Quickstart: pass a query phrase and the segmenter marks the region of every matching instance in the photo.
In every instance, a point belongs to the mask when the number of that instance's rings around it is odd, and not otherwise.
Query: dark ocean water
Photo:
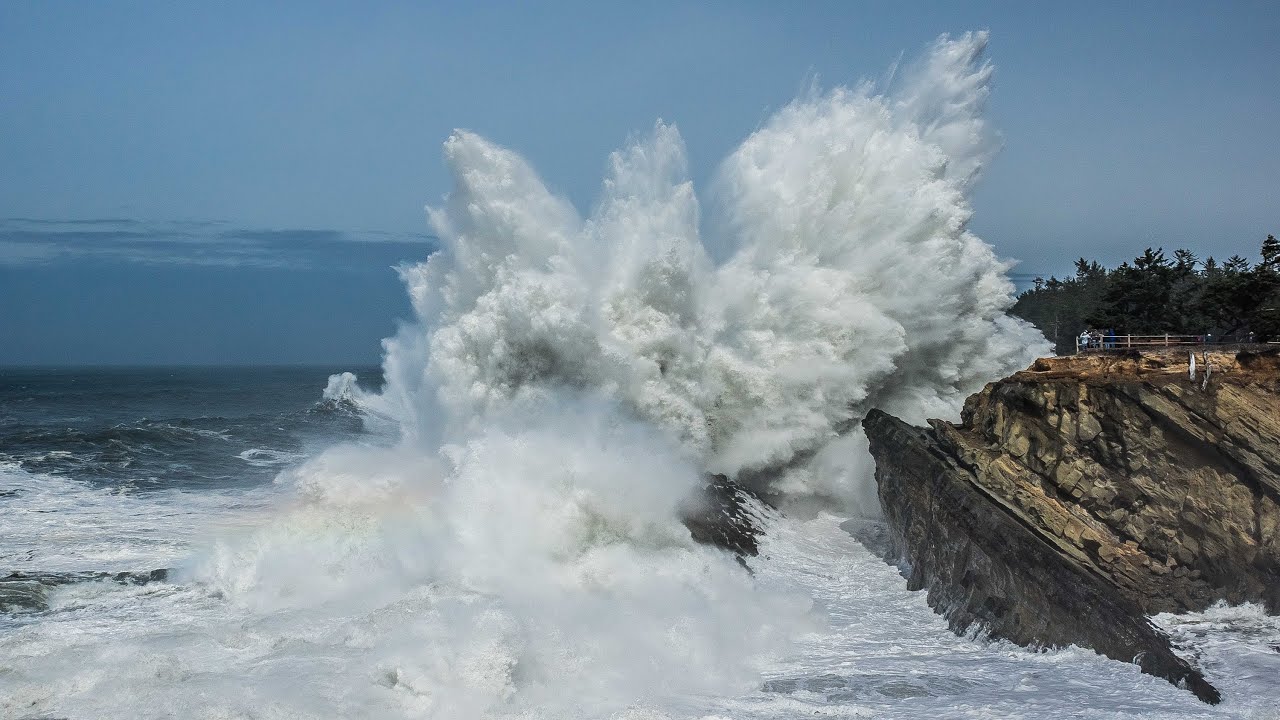
[[[105,368],[23,368],[0,368],[0,464],[19,467],[27,473],[67,477],[99,487],[130,491],[233,488],[270,482],[281,468],[317,449],[362,432],[364,422],[353,406],[321,398],[329,374],[350,368],[311,367]],[[368,388],[381,385],[378,368],[356,369]]]

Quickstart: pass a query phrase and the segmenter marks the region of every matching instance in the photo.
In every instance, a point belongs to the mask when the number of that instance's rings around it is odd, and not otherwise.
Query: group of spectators
[[[1139,336],[1118,336],[1113,329],[1086,329],[1077,338],[1078,351],[1093,350],[1108,350],[1120,347],[1119,337],[1125,337],[1125,347],[1153,345],[1211,345],[1229,343],[1252,344],[1257,342],[1256,335],[1252,330],[1244,334],[1217,336],[1212,334],[1198,335],[1164,335],[1162,344],[1159,335]]]
[[[1087,329],[1080,334],[1079,339],[1079,350],[1097,349],[1113,349],[1117,347],[1117,336],[1114,330],[1109,328],[1104,330],[1092,329]]]

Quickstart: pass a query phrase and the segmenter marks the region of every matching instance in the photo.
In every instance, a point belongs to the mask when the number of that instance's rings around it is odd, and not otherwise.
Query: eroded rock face
[[[1189,378],[1187,357],[1170,353],[1140,357],[1141,366],[1130,365],[1132,358],[1113,358],[1114,367],[1089,367],[1109,360],[1104,357],[1087,358],[1072,375],[1072,358],[1039,362],[1030,370],[991,385],[967,402],[960,426],[932,424],[949,448],[976,469],[975,478],[1059,548],[1111,581],[1147,612],[1201,610],[1217,600],[1263,602],[1271,613],[1280,609],[1280,353],[1209,356],[1214,370],[1207,387]]]
[[[924,430],[875,411],[863,421],[877,464],[878,489],[898,558],[909,563],[912,587],[929,588],[931,605],[945,613],[958,631],[979,622],[993,634],[1024,644],[1080,644],[1121,660],[1138,659],[1144,670],[1186,685],[1210,702],[1217,693],[1169,650],[1167,640],[1144,619],[1149,613],[1203,609],[1217,600],[1262,602],[1272,613],[1280,611],[1280,360],[1278,352],[1197,353],[1198,376],[1191,380],[1187,350],[1042,359],[1029,369],[990,385],[967,401],[959,426],[935,420]],[[1212,368],[1208,383],[1203,382],[1206,363]]]

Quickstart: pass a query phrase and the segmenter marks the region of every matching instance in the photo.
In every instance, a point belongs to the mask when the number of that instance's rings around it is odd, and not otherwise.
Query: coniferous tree
[[[1162,249],[1147,248],[1132,264],[1124,263],[1110,274],[1109,283],[1099,308],[1085,319],[1094,327],[1125,328],[1128,334],[1154,335],[1173,331],[1174,319],[1170,317],[1170,299],[1174,266],[1165,256]]]
[[[1083,257],[1075,261],[1075,276],[1066,278],[1036,278],[1035,287],[1020,294],[1011,312],[1037,325],[1054,343],[1059,353],[1070,352],[1081,329],[1114,329],[1119,335],[1204,335],[1227,340],[1280,340],[1280,241],[1270,234],[1262,244],[1261,261],[1253,266],[1246,258],[1235,255],[1220,263],[1210,256],[1201,261],[1192,250],[1177,249],[1170,260],[1160,248],[1148,248],[1132,261],[1110,270]]]
[[[1261,261],[1260,266],[1271,270],[1280,271],[1280,242],[1272,235],[1268,235],[1264,241],[1261,248]]]
[[[1201,311],[1203,292],[1203,277],[1195,270],[1200,261],[1190,250],[1180,249],[1175,252],[1171,280],[1169,312],[1173,327],[1180,329],[1192,328],[1199,329],[1206,327],[1207,320]]]
[[[1280,242],[1272,235],[1268,235],[1261,248],[1261,261],[1254,269],[1254,282],[1256,295],[1260,300],[1250,318],[1250,328],[1255,334],[1255,339],[1262,341],[1271,341],[1280,340]]]

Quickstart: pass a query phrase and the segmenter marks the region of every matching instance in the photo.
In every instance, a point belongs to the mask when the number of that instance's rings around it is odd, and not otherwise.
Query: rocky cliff
[[[879,493],[890,535],[892,560],[902,563],[913,588],[928,588],[930,602],[959,632],[978,625],[994,636],[1032,645],[1080,644],[1119,660],[1136,662],[1146,671],[1183,685],[1209,703],[1219,696],[1194,668],[1172,652],[1167,638],[1145,619],[1149,613],[1203,609],[1216,600],[1261,602],[1272,612],[1280,611],[1280,359],[1278,351],[1206,352],[1200,348],[1193,379],[1189,350],[1076,356],[1038,360],[1030,369],[991,384],[967,401],[960,425],[932,420],[928,428],[916,428],[874,410],[863,422],[876,460]]]

